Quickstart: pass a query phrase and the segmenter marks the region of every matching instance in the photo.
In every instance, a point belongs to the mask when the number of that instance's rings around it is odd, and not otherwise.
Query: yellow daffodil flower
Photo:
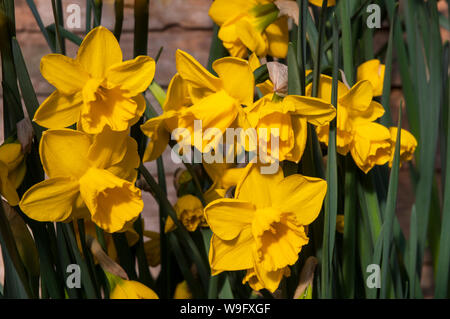
[[[217,200],[209,204],[205,209],[205,216],[213,234],[210,245],[209,259],[213,275],[226,271],[246,270],[254,289],[265,288],[272,292],[276,290],[283,276],[288,273],[287,266],[295,264],[302,247],[308,243],[308,239],[305,228],[316,219],[320,211],[327,188],[326,182],[321,179],[302,176],[297,174],[284,178],[282,170],[275,174],[269,175],[262,175],[256,165],[250,164],[247,168],[244,177],[238,185],[233,199],[227,198]]]
[[[414,136],[409,132],[407,130],[401,129],[400,146],[400,167],[404,163],[413,159],[416,148],[418,144]],[[393,160],[395,151],[395,147],[397,139],[397,135],[398,131],[397,127],[390,127],[389,129],[391,136],[392,149],[391,153],[391,157],[389,161],[389,166],[392,167]]]
[[[93,138],[84,132],[65,129],[45,131],[40,142],[40,155],[44,170],[49,179],[41,182],[33,186],[24,194],[20,203],[20,207],[27,216],[35,220],[57,222],[70,220],[74,218],[89,217],[96,224],[107,232],[113,232],[122,231],[130,222],[134,221],[143,209],[143,204],[140,190],[134,186],[139,162],[136,142],[129,136],[127,131],[121,132],[114,132],[107,129]]]
[[[373,96],[381,96],[383,91],[384,79],[385,69],[385,65],[380,63],[380,61],[376,59],[372,59],[360,65],[357,69],[357,81],[367,80],[372,84],[373,90]]]
[[[16,190],[22,182],[26,172],[26,166],[21,144],[17,143],[7,143],[0,146],[0,194],[8,201],[9,205],[14,206],[18,205],[19,201],[19,197]]]
[[[204,194],[205,201],[209,203],[217,199],[225,197],[227,190],[232,187],[237,185],[238,181],[242,178],[245,168],[237,168],[234,164],[224,163],[203,163],[203,167],[212,181],[212,185]]]
[[[261,57],[268,55],[279,58],[285,58],[287,54],[289,33],[287,17],[283,16],[279,17],[279,10],[275,4],[275,0],[215,0],[210,7],[209,14],[216,24],[220,26],[218,36],[232,56],[244,58],[248,55],[248,49]]]
[[[316,6],[321,7],[323,6],[323,0],[309,0],[310,3]],[[336,0],[328,0],[327,5],[327,7],[334,6],[336,5]]]
[[[198,226],[206,226],[203,214],[203,206],[200,200],[196,197],[188,194],[183,196],[179,198],[174,206],[174,208],[178,218],[188,231],[192,232],[196,230]],[[165,228],[166,233],[174,230],[176,227],[172,218],[169,216],[166,221]]]
[[[110,299],[159,299],[158,295],[154,291],[143,284],[139,282],[131,280],[126,280],[108,273],[107,274],[110,283],[110,285],[112,281],[114,286],[110,295]],[[115,279],[110,279],[113,275]]]
[[[145,100],[141,93],[145,91],[153,80],[155,69],[155,61],[148,56],[138,56],[133,60],[123,61],[122,52],[118,42],[112,33],[103,27],[97,27],[87,35],[81,44],[75,59],[58,54],[50,54],[43,57],[41,61],[41,75],[57,89],[39,107],[34,117],[34,121],[40,125],[49,128],[64,128],[78,122],[80,129],[90,134],[96,134],[101,132],[106,125],[115,131],[124,131],[139,120],[145,109]]]
[[[267,153],[270,157],[275,155],[271,153],[272,148],[271,141],[273,136],[271,132],[272,127],[279,130],[278,141],[278,154],[275,156],[278,161],[289,160],[297,163],[300,161],[306,145],[307,135],[307,122],[319,126],[327,124],[335,117],[336,111],[332,105],[321,99],[304,96],[289,95],[285,97],[274,98],[273,94],[264,97],[256,102],[253,108],[248,112],[247,117],[251,126],[257,129],[259,142],[258,145],[267,147]],[[266,129],[267,135],[261,134],[261,129]]]
[[[337,140],[336,142],[338,154],[345,155],[350,152],[355,162],[360,169],[366,173],[375,165],[383,165],[389,161],[391,154],[391,144],[390,140],[391,136],[388,129],[382,125],[375,122],[373,122],[384,114],[384,109],[381,104],[372,100],[373,96],[373,88],[369,81],[361,81],[357,83],[350,89],[343,83],[339,81],[338,86],[337,129]],[[322,75],[320,80],[319,89],[319,97],[327,101],[331,101],[331,93],[332,81],[331,77]],[[317,127],[318,138],[321,142],[328,144],[329,125]],[[312,85],[307,86],[307,95],[311,93]]]
[[[186,280],[185,280],[181,282],[176,286],[174,294],[173,299],[192,299],[193,297]]]
[[[194,120],[201,120],[203,132],[209,128],[218,129],[222,134],[229,127],[234,126],[239,114],[243,114],[243,106],[249,106],[253,105],[254,85],[254,78],[253,73],[247,61],[238,58],[230,57],[221,58],[213,63],[213,69],[220,77],[213,76],[191,56],[185,52],[178,50],[176,54],[176,63],[179,76],[186,82],[192,106],[179,108],[180,104],[173,104],[180,109],[174,113],[170,113],[170,109],[158,119],[153,119],[144,124],[141,128],[145,134],[150,135],[156,130],[152,128],[153,125],[164,131],[160,124],[162,119],[166,122],[176,118],[177,127],[188,129],[191,138],[190,142],[200,151],[209,151],[208,146],[216,147],[210,143],[216,141],[215,137],[207,138],[203,137],[201,145],[194,145]],[[181,98],[185,92],[182,83],[176,93]],[[152,158],[159,152],[153,150],[146,152],[154,155],[145,157],[145,159]],[[161,132],[164,137],[164,145],[169,135]],[[174,97],[171,101],[178,101]]]

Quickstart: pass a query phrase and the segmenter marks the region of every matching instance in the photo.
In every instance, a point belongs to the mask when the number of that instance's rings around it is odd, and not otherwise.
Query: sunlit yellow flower
[[[272,0],[215,0],[211,6],[209,12],[210,17],[220,26],[218,36],[222,41],[225,48],[227,48],[231,55],[244,58],[248,55],[248,49],[261,57],[268,55],[280,58],[285,58],[287,54],[289,35],[287,17],[283,16],[279,17],[279,10]]]
[[[418,144],[414,136],[409,132],[407,130],[401,129],[400,144],[400,166],[405,162],[413,160],[415,150]],[[398,131],[397,127],[390,127],[389,129],[391,136],[392,149],[391,153],[391,157],[389,161],[389,166],[392,167],[392,166],[397,138]]]
[[[212,202],[214,200],[225,197],[227,190],[232,187],[237,185],[238,181],[242,178],[245,168],[237,168],[234,164],[224,163],[203,163],[203,167],[212,181],[212,185],[204,194],[205,201],[208,203]]]
[[[323,3],[324,0],[309,0],[310,3],[316,6],[321,7],[322,7]],[[336,4],[336,0],[328,0],[327,5],[328,7],[333,6],[337,5]]]
[[[286,267],[295,263],[302,247],[308,243],[305,227],[316,219],[320,211],[326,191],[327,185],[325,181],[317,178],[306,177],[297,174],[284,178],[282,170],[275,174],[269,175],[262,175],[257,166],[250,164],[242,181],[238,184],[234,198],[219,199],[209,204],[205,209],[205,215],[213,233],[210,246],[209,258],[213,276],[224,271],[247,270],[255,289],[265,288],[273,292],[278,286],[282,278],[286,273]]]
[[[350,152],[355,162],[361,170],[366,173],[375,165],[383,165],[389,161],[391,154],[391,149],[390,134],[388,129],[382,125],[375,122],[373,122],[384,114],[384,109],[381,104],[372,100],[373,96],[373,91],[372,86],[369,81],[361,81],[357,83],[350,89],[343,83],[338,81],[337,131],[337,138],[336,142],[338,154],[345,155]],[[329,76],[322,75],[320,80],[319,89],[319,96],[326,101],[331,101],[331,94],[332,80]],[[329,125],[317,127],[318,138],[322,142],[328,145]],[[310,96],[312,85],[307,86],[307,94]]]
[[[381,96],[383,91],[384,78],[385,70],[385,65],[380,63],[380,61],[376,59],[372,59],[360,65],[357,69],[357,81],[367,80],[372,84],[373,90],[373,96]]]
[[[107,129],[93,138],[89,135],[80,131],[65,129],[45,131],[40,142],[40,155],[44,170],[49,179],[32,186],[23,196],[20,205],[23,212],[31,218],[40,221],[50,221],[54,222],[70,220],[74,218],[90,217],[92,221],[107,232],[115,232],[120,231],[131,222],[135,220],[143,208],[140,190],[134,186],[139,162],[136,142],[129,136],[127,131],[119,132],[114,132]]]
[[[185,280],[177,284],[177,285],[175,290],[173,299],[192,299],[193,297],[186,280]]]
[[[115,131],[123,131],[128,129],[132,124],[136,123],[144,111],[146,103],[141,93],[147,89],[153,79],[155,71],[155,61],[149,57],[139,56],[133,60],[123,61],[122,52],[118,42],[112,33],[103,27],[97,27],[88,34],[81,44],[75,59],[58,54],[50,54],[43,57],[41,61],[41,72],[44,78],[55,87],[56,91],[49,96],[39,107],[34,117],[34,121],[40,125],[49,128],[62,128],[67,127],[75,123],[79,123],[79,128],[90,134],[96,134],[101,132],[106,125]]]
[[[307,138],[307,122],[319,126],[327,124],[335,117],[336,111],[332,105],[324,100],[305,96],[289,95],[283,98],[279,96],[274,98],[274,94],[270,94],[255,102],[254,107],[247,112],[247,117],[251,126],[257,129],[259,139],[258,146],[263,147],[267,147],[267,154],[280,161],[285,160],[289,160],[295,162],[299,162],[304,151]],[[279,154],[272,154],[272,138],[277,137],[279,147],[275,149]],[[279,130],[277,136],[272,129]],[[262,133],[265,129],[266,134]]]
[[[117,277],[115,281],[115,286],[110,295],[110,299],[159,299],[158,295],[154,291],[143,284],[139,282],[131,280],[125,280]]]
[[[196,197],[192,195],[188,194],[183,196],[179,198],[177,202],[174,206],[175,211],[179,220],[185,227],[188,231],[192,232],[196,230],[198,226],[206,226],[203,213],[203,206],[200,200]],[[172,218],[169,216],[166,221],[165,228],[165,232],[173,231],[176,227]]]
[[[18,205],[19,201],[19,197],[16,190],[22,182],[26,172],[26,166],[21,144],[17,143],[7,143],[0,146],[0,194],[8,201],[9,205],[14,206]]]
[[[168,118],[175,118],[177,122],[177,127],[187,129],[191,136],[191,143],[199,150],[207,152],[211,146],[215,149],[216,136],[208,137],[203,136],[202,145],[194,145],[194,121],[200,119],[203,131],[213,127],[223,133],[226,129],[234,124],[239,114],[244,113],[242,105],[249,106],[253,104],[254,84],[254,78],[253,73],[247,61],[238,58],[226,57],[215,61],[212,67],[219,77],[212,75],[191,56],[185,52],[178,50],[176,54],[177,69],[180,76],[187,84],[192,106],[180,109],[172,116],[169,111],[164,113],[157,119],[152,119],[141,127],[144,133],[148,135],[152,132],[151,126],[160,123],[161,119],[165,120],[166,126]],[[179,95],[184,94],[184,89],[182,89]]]

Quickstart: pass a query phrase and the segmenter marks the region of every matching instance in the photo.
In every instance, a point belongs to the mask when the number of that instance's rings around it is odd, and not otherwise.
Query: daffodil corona
[[[293,265],[297,260],[302,247],[308,243],[308,239],[305,227],[313,222],[319,214],[327,188],[326,182],[321,179],[302,176],[297,174],[284,178],[281,170],[271,175],[262,175],[255,165],[250,164],[247,168],[245,175],[238,185],[233,199],[227,198],[217,200],[209,204],[205,209],[205,215],[213,233],[210,246],[209,258],[213,276],[224,271],[247,270],[247,275],[245,279],[256,290],[265,288],[272,292],[276,290],[282,278],[289,273],[288,265]]]

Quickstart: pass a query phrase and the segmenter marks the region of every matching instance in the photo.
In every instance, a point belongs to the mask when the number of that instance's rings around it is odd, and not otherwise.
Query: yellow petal
[[[167,233],[175,230],[176,228],[176,226],[173,220],[169,215],[166,220],[165,226],[164,228],[164,232]]]
[[[153,80],[155,72],[155,61],[151,58],[147,56],[139,56],[132,60],[126,61],[115,65],[108,69],[106,76],[109,88],[119,86],[121,90],[126,90],[129,96],[135,96],[145,91],[150,85]]]
[[[16,206],[19,202],[19,197],[16,191],[16,189],[15,185],[13,185],[9,179],[8,174],[8,169],[7,165],[0,161],[0,193],[8,202],[11,206]]]
[[[83,101],[81,91],[71,95],[63,95],[58,91],[54,91],[38,108],[34,116],[33,120],[41,126],[48,128],[65,128],[77,122],[80,116],[80,110],[83,104]]]
[[[72,176],[78,179],[87,170],[88,166],[87,154],[91,143],[90,137],[85,133],[68,129],[59,129],[57,130],[49,130],[44,132],[40,144],[40,154],[43,167],[46,173],[50,178],[57,177],[65,177]]]
[[[257,165],[249,164],[247,166],[242,179],[237,186],[235,193],[235,198],[252,203],[257,209],[267,207],[271,207],[273,198],[271,193],[273,188],[283,179],[283,173],[281,169],[275,174],[261,174],[260,169]]]
[[[291,116],[292,128],[294,135],[294,145],[292,149],[285,155],[286,160],[292,161],[298,163],[301,159],[305,149],[306,145],[308,131],[307,122],[306,118],[299,116]]]
[[[220,26],[227,20],[232,18],[241,12],[244,12],[251,8],[254,3],[252,0],[248,1],[236,0],[215,0],[211,5],[209,11],[209,15],[214,22]]]
[[[189,288],[188,284],[186,280],[185,280],[178,284],[177,285],[174,294],[173,299],[192,299],[193,297],[193,296]]]
[[[269,45],[266,33],[262,33],[256,29],[248,18],[243,18],[238,21],[236,25],[237,30],[240,39],[247,48],[251,51],[256,53],[258,57],[263,57],[267,55]]]
[[[373,96],[373,90],[372,86],[369,81],[360,81],[353,86],[350,91],[347,92],[344,96],[340,97],[338,102],[344,106],[349,111],[358,111],[363,112],[367,110],[372,100]]]
[[[282,103],[287,105],[295,109],[295,114],[299,116],[305,117],[311,124],[318,126],[324,125],[330,122],[336,115],[336,111],[334,107],[329,103],[322,99],[304,96],[289,95],[284,98]]]
[[[176,111],[180,110],[181,108],[191,106],[192,102],[189,96],[189,91],[187,83],[181,77],[178,73],[171,79],[168,87],[166,99],[163,106],[163,110],[166,112],[171,110]]]
[[[414,156],[414,153],[418,144],[416,138],[409,132],[407,130],[401,129],[400,146],[400,162],[404,162],[412,160]],[[395,150],[397,138],[397,133],[398,129],[395,127],[390,127],[389,129],[391,136],[392,149],[391,153],[390,166],[392,166],[393,159]]]
[[[126,131],[119,132],[113,131],[107,127],[100,133],[94,136],[92,144],[88,152],[87,156],[91,162],[93,166],[103,169],[114,165],[120,162],[124,157],[127,151],[127,142],[128,132]]]
[[[61,93],[66,95],[70,95],[82,90],[89,77],[88,73],[86,73],[80,64],[75,60],[59,54],[50,54],[42,57],[40,64],[40,71],[43,77]]]
[[[252,53],[249,57],[248,59],[249,65],[251,68],[253,72],[258,68],[261,66],[260,60],[259,60],[258,56],[254,53]]]
[[[332,78],[329,76],[321,74],[320,77],[318,92],[318,96],[317,97],[322,99],[326,102],[327,102],[331,103],[332,85]],[[346,85],[342,82],[338,80],[338,99],[345,95],[349,90]],[[310,83],[306,88],[306,96],[311,96],[312,94],[312,83]]]
[[[136,140],[127,135],[126,142],[126,152],[124,156],[121,161],[106,169],[116,176],[125,180],[132,182],[136,181],[137,175],[137,169],[140,163],[140,160],[138,152],[138,148]]]
[[[379,60],[375,59],[367,61],[360,65],[357,69],[357,81],[368,80],[372,84],[373,90],[373,96],[380,96],[382,95],[384,80],[385,69],[385,65],[381,64]]]
[[[79,183],[74,179],[62,177],[56,177],[41,182],[33,186],[25,192],[19,204],[22,211],[30,218],[38,221],[49,222],[59,222],[67,220],[70,216],[72,212],[72,208],[79,194]]]
[[[320,212],[327,189],[327,182],[319,178],[308,177],[298,174],[294,174],[285,178],[276,185],[273,192],[273,207],[277,207],[282,212],[290,212],[295,214],[297,222],[303,225],[308,225],[316,219]]]
[[[215,61],[212,66],[215,71],[223,82],[223,88],[228,94],[238,100],[241,104],[249,106],[253,103],[254,89],[254,76],[248,62],[238,58],[230,57],[226,57]]]
[[[190,132],[194,132],[194,120],[201,120],[202,127],[203,131],[209,128],[218,129],[222,134],[235,121],[238,111],[235,99],[229,96],[225,91],[221,90],[204,98],[197,103],[185,110],[179,119],[179,127],[183,128],[187,128]],[[206,148],[209,144],[215,142],[215,136],[208,138],[202,138],[202,145],[195,145],[200,151],[207,151]],[[194,137],[192,133],[192,139]]]
[[[211,241],[209,253],[209,259],[211,267],[212,275],[215,275],[223,271],[231,271],[248,269],[252,267],[253,263],[253,257],[252,252],[254,249],[254,241],[250,225],[249,227],[244,228],[238,236],[232,240],[226,241],[213,234]]]
[[[110,295],[110,299],[159,299],[158,295],[151,289],[141,283],[136,281],[126,280],[119,280],[113,291],[112,291]]]
[[[141,129],[145,135],[147,135],[150,139],[149,143],[145,151],[143,158],[143,162],[147,162],[152,161],[158,158],[163,153],[167,146],[169,142],[170,137],[170,133],[167,129],[165,123],[166,120],[176,116],[176,113],[170,111],[164,113],[160,116],[150,119],[142,125],[141,124]]]
[[[388,162],[391,156],[391,149],[390,134],[388,129],[382,125],[377,123],[369,123],[367,124],[358,126],[355,131],[354,142],[350,151],[355,162],[361,170],[366,173],[376,165],[382,165]]]
[[[212,231],[219,237],[224,240],[231,240],[237,237],[244,228],[250,225],[254,217],[255,207],[251,203],[234,199],[225,198],[223,199],[219,199],[209,204],[205,209],[205,217]]]
[[[244,45],[239,37],[239,34],[236,26],[238,21],[244,17],[245,17],[245,13],[241,13],[228,20],[223,24],[221,26],[218,33],[218,38],[222,41],[223,45],[233,57],[246,58],[248,55],[248,48]]]
[[[129,182],[119,178],[107,171],[94,168],[90,168],[80,179],[80,193],[88,208],[91,213],[91,217],[93,222],[106,231],[112,233],[122,230],[127,222],[135,219],[141,212],[143,208],[143,203],[141,197],[141,191]]]
[[[1,162],[6,165],[8,171],[11,171],[18,167],[21,163],[24,157],[21,144],[17,143],[7,143],[0,146],[0,162]]]
[[[122,52],[119,43],[113,34],[106,27],[99,26],[89,32],[84,39],[79,48],[76,59],[93,78],[104,78],[107,70],[116,63],[122,62]]]
[[[26,163],[26,161],[22,161],[20,165],[18,167],[11,171],[9,173],[8,179],[10,180],[14,188],[15,186],[16,190],[21,184],[25,176],[27,168]]]
[[[286,16],[282,16],[273,23],[268,26],[265,30],[265,34],[267,35],[268,43],[268,55],[279,58],[284,58],[287,56],[288,48],[289,36],[288,23],[288,19]]]
[[[176,64],[177,70],[181,77],[185,80],[191,85],[197,88],[206,88],[212,92],[218,91],[221,87],[221,83],[220,79],[214,76],[209,72],[197,61],[193,57],[187,53],[181,50],[177,50],[176,55]]]
[[[379,103],[375,101],[371,101],[368,108],[364,111],[363,112],[355,111],[349,112],[351,119],[353,125],[359,125],[374,121],[382,116],[385,112],[383,106]]]

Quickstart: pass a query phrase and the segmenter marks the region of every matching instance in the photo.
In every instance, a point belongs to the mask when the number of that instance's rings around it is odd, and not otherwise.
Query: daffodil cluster
[[[140,190],[134,185],[137,175],[136,170],[140,163],[136,141],[129,136],[129,129],[143,114],[146,103],[142,94],[152,82],[155,70],[155,63],[150,57],[139,56],[129,61],[123,61],[122,52],[118,42],[112,33],[104,27],[97,27],[88,34],[81,44],[75,59],[59,54],[51,54],[43,57],[41,61],[41,74],[57,89],[40,106],[35,114],[34,121],[49,129],[42,134],[39,150],[41,160],[47,179],[33,186],[24,193],[19,206],[28,217],[40,221],[68,221],[84,218],[110,233],[126,230],[144,209]],[[76,124],[77,130],[66,128]]]
[[[398,128],[387,128],[377,121],[384,113],[384,107],[375,99],[383,93],[385,66],[377,60],[367,61],[357,69],[357,84],[350,87],[344,81],[338,81],[336,106],[331,104],[333,78],[324,74],[319,76],[317,96],[312,96],[312,82],[307,87],[304,95],[288,94],[288,67],[280,60],[265,62],[270,78],[257,84],[254,73],[266,56],[282,59],[287,56],[289,35],[287,10],[289,0],[215,0],[209,11],[211,18],[220,26],[218,37],[231,55],[214,60],[209,71],[187,52],[178,49],[175,54],[176,72],[169,84],[161,115],[149,119],[138,127],[149,139],[142,161],[147,162],[158,159],[169,145],[179,157],[190,160],[187,153],[192,150],[202,155],[202,170],[204,179],[196,191],[181,193],[173,208],[174,215],[161,218],[163,236],[170,236],[182,226],[184,231],[195,232],[201,227],[209,227],[212,232],[209,251],[209,262],[212,276],[227,271],[244,271],[243,284],[247,283],[255,290],[266,289],[273,292],[279,287],[281,280],[289,275],[303,248],[309,242],[308,227],[319,217],[327,190],[327,182],[320,178],[305,176],[297,173],[311,133],[315,131],[320,142],[328,145],[330,121],[336,120],[336,147],[339,154],[352,157],[355,164],[366,174],[376,165],[392,164]],[[155,266],[161,263],[160,234],[143,230],[141,235],[151,239],[145,243],[131,226],[143,210],[142,190],[136,186],[137,170],[141,163],[136,140],[130,136],[131,127],[142,118],[147,105],[143,94],[152,83],[155,72],[155,61],[146,55],[124,62],[119,44],[114,35],[104,27],[96,27],[85,37],[74,60],[58,53],[42,57],[40,68],[43,76],[56,90],[39,106],[33,120],[49,130],[43,132],[38,151],[47,178],[29,188],[20,199],[16,191],[24,175],[24,157],[20,143],[0,145],[0,192],[11,205],[18,205],[29,218],[44,222],[68,222],[79,219],[86,221],[88,235],[94,235],[96,225],[109,233],[126,232],[128,243],[132,246],[141,239],[149,265]],[[154,292],[139,283],[110,275],[111,298],[159,298]],[[412,160],[418,142],[409,132],[401,130],[400,162]],[[292,174],[286,174],[280,166],[268,174],[262,170],[270,163],[289,163],[298,169]],[[192,296],[185,281],[181,283],[175,295],[179,297]],[[104,245],[109,256],[116,260],[117,253],[107,235]],[[343,216],[338,216],[338,232],[343,230]],[[193,182],[195,171],[188,171],[189,181]],[[228,129],[238,132],[229,139]],[[322,1],[311,1],[312,5],[321,6]],[[328,6],[334,6],[336,1],[328,1]]]

